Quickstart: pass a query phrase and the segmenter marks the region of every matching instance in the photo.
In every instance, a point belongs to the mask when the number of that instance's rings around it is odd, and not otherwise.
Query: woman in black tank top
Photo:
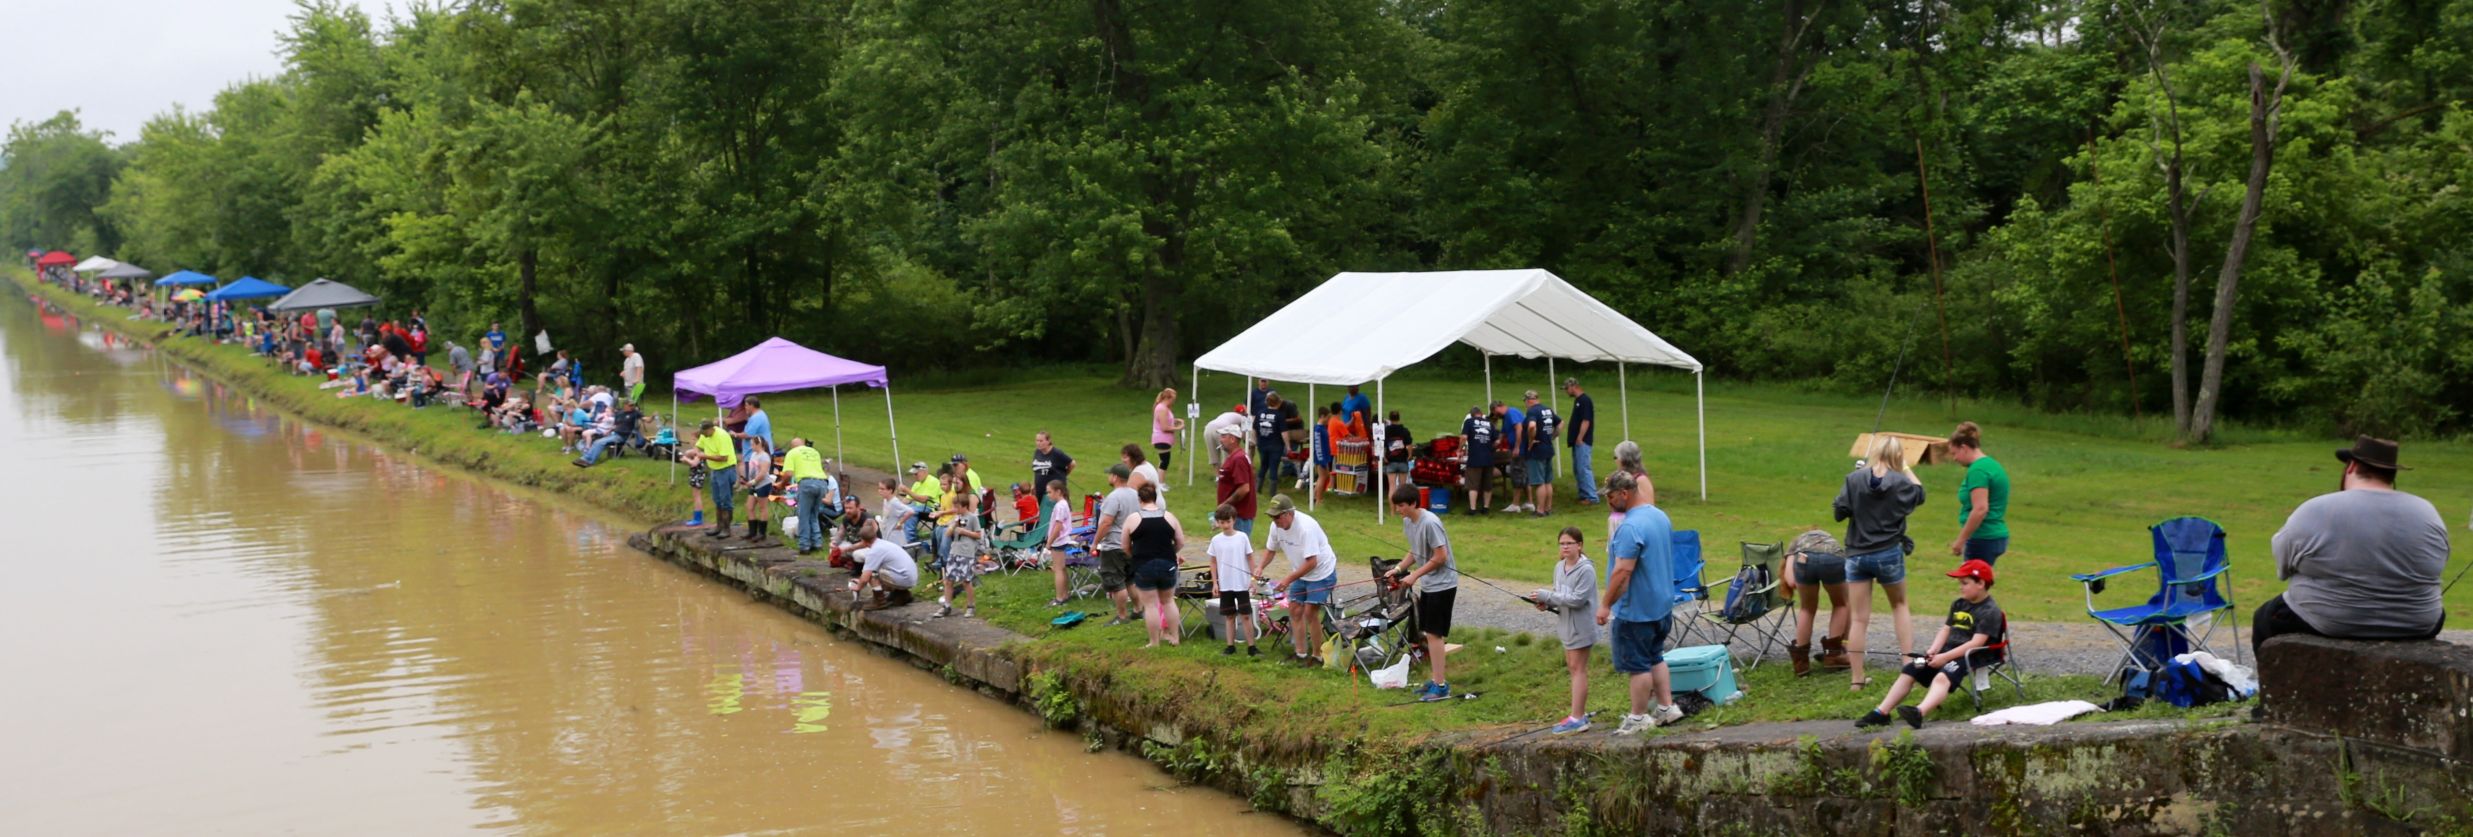
[[[1154,647],[1164,640],[1172,646],[1180,643],[1181,616],[1174,602],[1177,555],[1185,540],[1181,525],[1175,517],[1160,507],[1156,487],[1146,484],[1136,490],[1140,505],[1138,513],[1124,524],[1125,544],[1133,565],[1132,584],[1137,602],[1145,610],[1144,619],[1150,642],[1144,647]]]

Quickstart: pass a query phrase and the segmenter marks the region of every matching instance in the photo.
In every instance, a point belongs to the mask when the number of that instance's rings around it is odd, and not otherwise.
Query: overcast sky
[[[280,69],[278,36],[295,8],[292,0],[0,0],[0,33],[7,33],[8,57],[0,73],[0,123],[37,122],[65,109],[78,110],[84,126],[110,131],[114,143],[134,142],[144,122],[178,103],[196,111],[208,108],[218,90],[246,78],[274,76]],[[354,3],[382,22],[387,5],[381,0],[358,0]]]

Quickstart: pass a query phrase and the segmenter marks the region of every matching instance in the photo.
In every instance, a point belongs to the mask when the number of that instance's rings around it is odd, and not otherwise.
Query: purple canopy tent
[[[887,372],[883,366],[869,365],[819,352],[777,336],[730,358],[674,373],[672,427],[679,427],[676,418],[679,393],[713,396],[721,407],[735,406],[747,395],[823,387],[832,388],[836,425],[836,460],[843,462],[837,387],[848,384],[865,384],[885,391],[889,428],[892,432],[894,466],[888,472],[899,473],[898,431],[895,426]]]

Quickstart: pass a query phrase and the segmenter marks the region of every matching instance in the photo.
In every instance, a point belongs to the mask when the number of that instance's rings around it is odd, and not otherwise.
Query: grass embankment
[[[2071,572],[2147,560],[2147,524],[2179,513],[2211,516],[2231,530],[2241,601],[2257,602],[2276,589],[2265,543],[2289,506],[2332,485],[2335,471],[2326,439],[2236,429],[2221,448],[2182,451],[2163,444],[2156,429],[2124,421],[2048,415],[1999,405],[1967,404],[1964,415],[1986,425],[1990,451],[2008,464],[2018,488],[2009,513],[2017,536],[1997,593],[2018,619],[2083,619]],[[1049,635],[1044,575],[990,578],[981,597],[981,614],[995,624],[1035,637],[1019,653],[1091,694],[1170,707],[1188,730],[1215,730],[1224,745],[1285,749],[1480,725],[1552,721],[1568,699],[1559,644],[1480,628],[1460,631],[1451,681],[1482,699],[1439,706],[1395,706],[1403,693],[1367,689],[1361,680],[1263,662],[1225,661],[1212,644],[1142,651],[1140,631],[1091,626]],[[1720,385],[1709,403],[1709,500],[1697,499],[1689,380],[1643,372],[1633,384],[1631,428],[1645,442],[1662,503],[1682,527],[1700,529],[1709,547],[1713,576],[1732,571],[1732,541],[1781,539],[1806,526],[1830,527],[1827,510],[1855,434],[1870,428],[1875,403],[1777,386]],[[578,470],[546,439],[479,431],[470,412],[337,398],[309,378],[284,375],[240,348],[172,338],[166,348],[285,408],[478,473],[579,498],[647,524],[677,520],[687,509],[687,490],[663,464],[634,458]],[[1045,428],[1084,463],[1075,492],[1086,491],[1117,446],[1146,439],[1150,394],[1120,389],[1093,371],[1037,370],[998,380],[896,380],[903,458],[935,461],[965,451],[993,484],[1026,478],[1032,432]],[[1449,516],[1462,569],[1521,590],[1546,582],[1555,530],[1573,524],[1594,536],[1603,531],[1603,512],[1576,506],[1567,473],[1553,518]],[[1742,675],[1748,698],[1701,723],[1856,717],[1879,695],[1846,693],[1842,678],[1796,679],[1776,664]],[[1394,379],[1385,394],[1421,438],[1448,424],[1484,395],[1482,381],[1435,374]],[[1376,525],[1369,497],[1332,500],[1321,515],[1348,564],[1396,551],[1397,523]],[[855,463],[881,468],[894,462],[879,395],[853,391],[841,404],[843,442]],[[2415,442],[2409,487],[2445,502],[2473,480],[2473,447]],[[832,405],[827,395],[790,394],[767,399],[778,434],[833,438]],[[1954,467],[1923,471],[1935,494],[1914,527],[1928,551],[1955,533]],[[1893,402],[1888,428],[1937,433],[1954,421],[1939,401]],[[1580,370],[1601,398],[1600,474],[1623,422],[1609,375]],[[161,337],[165,328],[47,287],[45,297],[144,336]],[[2029,677],[2029,700],[2103,696],[2094,678]],[[1595,660],[1591,705],[1604,720],[1620,713],[1624,695],[1601,652]],[[1928,625],[1948,589],[1936,574],[1918,575],[1918,611]],[[1238,379],[1212,375],[1203,382],[1204,403],[1223,409],[1241,395]],[[1495,394],[1516,398],[1520,379],[1544,380],[1544,372],[1504,363]],[[1208,475],[1171,496],[1171,506],[1197,519]],[[1942,563],[1919,552],[1918,574]],[[2471,590],[2449,599],[2451,611],[2466,606]],[[1470,586],[1468,596],[1501,595]]]

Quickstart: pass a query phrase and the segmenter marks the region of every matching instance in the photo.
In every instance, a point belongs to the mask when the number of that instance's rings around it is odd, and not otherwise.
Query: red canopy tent
[[[63,251],[55,250],[44,254],[38,258],[35,264],[38,269],[56,266],[64,266],[76,264],[77,260],[73,255]]]

